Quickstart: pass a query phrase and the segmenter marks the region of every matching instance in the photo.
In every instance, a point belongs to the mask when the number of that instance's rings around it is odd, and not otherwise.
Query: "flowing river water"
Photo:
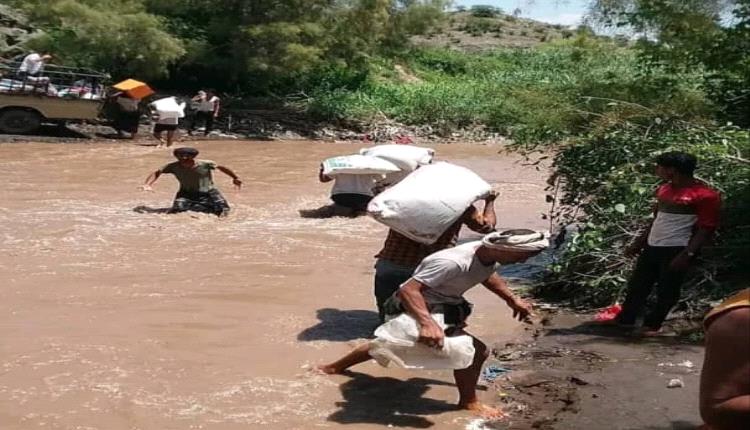
[[[317,183],[317,166],[323,158],[357,152],[361,145],[312,142],[199,142],[200,157],[233,168],[246,184],[240,193],[232,190],[230,179],[217,171],[215,179],[234,211],[227,220],[201,214],[168,215],[148,210],[169,207],[177,182],[168,174],[159,179],[152,194],[137,189],[149,172],[172,160],[171,151],[122,143],[57,144],[29,143],[0,145],[0,164],[7,178],[0,194],[0,294],[0,429],[120,430],[302,428],[381,428],[391,426],[426,428],[465,428],[473,417],[451,407],[457,398],[450,371],[408,372],[364,363],[347,375],[323,376],[307,370],[313,365],[337,358],[370,333],[376,322],[372,295],[373,261],[388,229],[370,218],[301,219],[297,211],[327,204],[330,184]],[[498,145],[434,145],[438,158],[469,167],[491,182],[500,195],[496,204],[500,227],[543,228],[545,172],[522,164],[519,156],[498,154]],[[520,330],[503,303],[477,287],[468,296],[477,305],[469,327],[486,340],[512,339]]]

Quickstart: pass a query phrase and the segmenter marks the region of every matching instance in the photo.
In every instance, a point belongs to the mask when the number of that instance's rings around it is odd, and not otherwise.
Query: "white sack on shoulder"
[[[443,348],[439,350],[417,342],[419,335],[418,323],[409,315],[405,313],[388,321],[376,329],[375,333],[376,339],[371,342],[369,353],[381,366],[387,367],[391,365],[409,369],[463,369],[471,365],[475,352],[472,338],[467,335],[463,335],[445,338]],[[446,326],[443,322],[443,314],[432,314],[435,320],[444,330]]]
[[[151,103],[151,105],[157,112],[157,113],[161,119],[172,118],[182,118],[185,116],[184,113],[185,103],[178,104],[175,97],[168,97],[161,99],[157,100]]]
[[[378,157],[391,162],[397,166],[402,170],[408,172],[414,171],[419,166],[426,165],[431,163],[433,159],[435,151],[432,149],[409,145],[391,144],[389,145],[380,145],[368,148],[364,148],[360,150],[360,154],[365,155]]]
[[[491,190],[491,186],[474,172],[463,167],[444,162],[440,162],[417,169],[400,182],[375,197],[368,205],[368,213],[380,222],[411,239],[424,244],[432,244],[455,222],[460,218],[465,211],[472,203],[488,194]]]
[[[323,174],[330,176],[334,176],[338,174],[386,174],[401,171],[398,167],[392,163],[381,158],[366,156],[356,154],[354,155],[342,156],[330,158],[323,162]]]

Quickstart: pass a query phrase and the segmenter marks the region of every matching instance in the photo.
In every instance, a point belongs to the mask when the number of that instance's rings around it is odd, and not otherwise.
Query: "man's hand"
[[[139,187],[140,190],[148,192],[153,192],[153,188],[149,185],[145,184]]]
[[[691,258],[687,252],[683,251],[673,258],[668,268],[672,271],[682,271],[686,270],[690,266],[690,262]]]
[[[443,347],[444,339],[445,335],[443,330],[434,320],[430,319],[428,323],[421,326],[419,332],[419,337],[418,342],[422,343],[428,346],[440,349]]]
[[[515,297],[512,297],[507,303],[509,307],[513,310],[513,318],[518,320],[524,322],[531,316],[532,312],[532,305],[525,301]]]
[[[242,183],[242,181],[238,178],[233,178],[233,183],[237,190],[241,189]]]
[[[498,193],[496,191],[492,190],[484,197],[484,201],[487,203],[491,203],[498,197]]]

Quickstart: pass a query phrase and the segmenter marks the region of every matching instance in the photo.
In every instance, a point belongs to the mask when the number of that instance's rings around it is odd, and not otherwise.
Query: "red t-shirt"
[[[649,234],[648,245],[657,247],[676,246],[686,246],[689,242],[695,228],[715,229],[718,225],[721,200],[719,193],[701,181],[696,180],[687,187],[675,187],[670,183],[663,184],[656,190],[657,206],[657,213]]]

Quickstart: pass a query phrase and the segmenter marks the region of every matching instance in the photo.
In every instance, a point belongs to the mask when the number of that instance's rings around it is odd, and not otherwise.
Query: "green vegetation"
[[[472,16],[477,17],[486,17],[491,18],[499,16],[503,13],[502,9],[489,5],[475,5],[470,8],[470,12]]]
[[[292,90],[299,75],[329,65],[365,71],[372,56],[405,45],[410,35],[423,33],[444,17],[445,0],[248,0],[226,1],[202,0],[4,0],[28,14],[32,22],[47,32],[46,36],[34,42],[35,47],[52,51],[64,63],[98,68],[109,72],[116,78],[133,75],[143,79],[163,78],[162,86],[191,89],[198,85],[209,85],[225,91],[259,94]]]
[[[588,130],[594,119],[616,115],[625,108],[612,105],[613,100],[646,104],[666,115],[678,116],[686,120],[698,119],[711,110],[711,103],[695,86],[701,76],[700,71],[676,75],[663,69],[644,70],[636,52],[594,39],[582,36],[570,42],[558,42],[530,51],[507,49],[484,54],[471,54],[441,50],[413,50],[399,59],[422,81],[418,84],[399,82],[381,76],[393,67],[393,60],[383,61],[374,66],[374,72],[356,87],[342,88],[321,87],[311,91],[310,111],[323,119],[332,120],[358,119],[365,120],[382,115],[407,124],[436,124],[446,132],[476,124],[484,125],[492,130],[511,136],[521,143],[559,140]],[[634,113],[632,121],[641,120]]]

